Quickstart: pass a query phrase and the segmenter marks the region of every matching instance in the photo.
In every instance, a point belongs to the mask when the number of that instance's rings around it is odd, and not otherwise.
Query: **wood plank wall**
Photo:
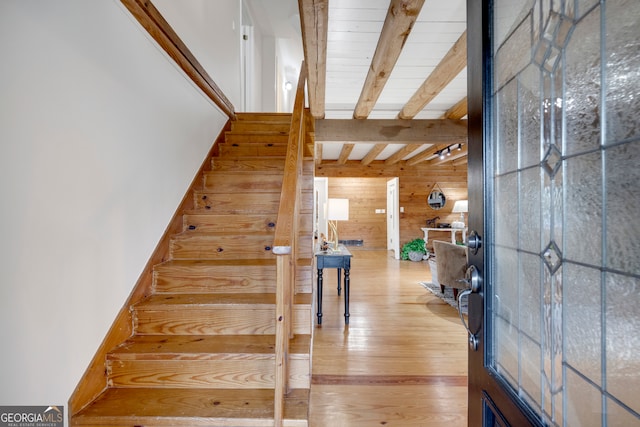
[[[386,214],[375,214],[375,209],[386,209],[386,183],[388,179],[398,175],[400,186],[400,206],[404,208],[404,213],[400,213],[400,245],[424,235],[421,228],[426,226],[426,220],[439,216],[438,222],[452,222],[459,219],[461,215],[451,213],[455,200],[467,200],[467,170],[466,165],[456,167],[452,166],[426,166],[407,168],[398,168],[387,172],[383,169],[379,170],[375,177],[365,177],[345,176],[347,168],[339,174],[331,173],[333,168],[324,167],[316,168],[316,176],[328,176],[328,196],[332,198],[348,198],[350,202],[350,219],[339,223],[339,239],[363,239],[365,249],[386,249]],[[428,195],[436,183],[442,190],[447,198],[446,206],[438,211],[431,209],[426,202]],[[448,241],[451,234],[432,232],[429,237]],[[466,213],[464,218],[469,222]],[[354,169],[354,174],[359,172]]]

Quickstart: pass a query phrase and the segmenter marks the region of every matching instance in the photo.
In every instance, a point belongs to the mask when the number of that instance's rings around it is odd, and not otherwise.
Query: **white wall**
[[[0,199],[2,203],[0,257],[0,405],[65,405],[74,388],[137,279],[217,134],[227,118],[197,91],[167,59],[117,1],[56,0],[48,1],[1,0],[0,6]],[[233,85],[225,81],[236,71],[220,72],[224,92]],[[235,100],[239,92],[231,89],[229,98]]]
[[[242,101],[242,76],[241,61],[242,9],[241,0],[153,0],[154,4],[205,69],[235,107],[237,111],[241,111]]]

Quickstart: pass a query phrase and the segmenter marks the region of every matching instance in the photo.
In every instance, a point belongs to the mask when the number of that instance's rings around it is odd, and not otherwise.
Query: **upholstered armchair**
[[[465,282],[461,280],[465,278],[465,273],[468,266],[468,260],[467,247],[442,241],[434,240],[433,245],[435,255],[438,281],[443,293],[446,286],[453,288],[453,296],[457,299],[458,290],[468,288]]]

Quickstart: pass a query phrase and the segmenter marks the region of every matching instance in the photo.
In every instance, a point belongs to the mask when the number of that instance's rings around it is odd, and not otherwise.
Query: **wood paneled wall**
[[[455,200],[467,200],[467,166],[417,166],[410,168],[399,168],[387,170],[380,169],[370,177],[350,176],[348,167],[342,168],[340,173],[331,173],[340,169],[323,166],[316,168],[316,176],[328,176],[329,188],[328,195],[332,198],[348,198],[350,202],[350,219],[339,223],[339,239],[364,239],[364,249],[386,249],[386,214],[375,214],[375,209],[386,209],[386,182],[390,178],[398,175],[400,184],[400,206],[404,208],[404,213],[400,213],[400,246],[413,238],[423,237],[422,227],[426,227],[426,220],[439,216],[438,222],[450,223],[460,218],[459,214],[451,213]],[[438,211],[431,209],[426,202],[428,194],[437,183],[447,198],[445,207]],[[448,232],[441,235],[430,232],[430,238],[447,240],[451,237]],[[353,168],[353,174],[363,174],[359,168]]]

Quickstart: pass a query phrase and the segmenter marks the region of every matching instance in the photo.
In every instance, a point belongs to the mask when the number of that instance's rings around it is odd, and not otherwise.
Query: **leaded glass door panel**
[[[477,253],[470,255],[470,261],[481,273],[482,287],[470,297],[469,330],[479,344],[469,352],[470,402],[469,425],[640,426],[640,153],[640,0],[470,0],[467,5],[469,33],[469,225],[479,236]]]

